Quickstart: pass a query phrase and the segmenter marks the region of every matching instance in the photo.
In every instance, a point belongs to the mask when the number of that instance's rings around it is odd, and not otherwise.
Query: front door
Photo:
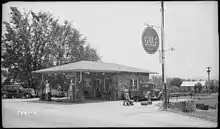
[[[101,80],[99,79],[95,79],[94,82],[94,96],[96,97],[100,97],[100,89],[99,91],[101,84]]]

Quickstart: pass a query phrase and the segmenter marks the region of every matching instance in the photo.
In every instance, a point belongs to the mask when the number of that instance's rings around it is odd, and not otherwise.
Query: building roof
[[[204,86],[206,85],[206,81],[183,81],[181,85],[183,87],[194,87],[197,83],[201,83],[203,87]]]
[[[206,85],[206,81],[197,81],[198,84],[198,82],[202,84],[202,86],[205,86]]]
[[[157,74],[156,72],[152,72],[148,70],[141,69],[133,67],[121,65],[113,63],[108,63],[92,61],[78,61],[80,62],[71,63],[59,66],[52,67],[35,71],[32,72],[35,73],[47,73],[64,72],[124,72],[141,73],[146,73]]]

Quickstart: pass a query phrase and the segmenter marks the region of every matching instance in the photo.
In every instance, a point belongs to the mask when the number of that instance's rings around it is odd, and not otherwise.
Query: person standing
[[[73,101],[74,100],[76,99],[76,91],[75,82],[74,84],[73,79],[71,79],[70,82],[70,87],[69,85],[70,91],[70,95]]]
[[[68,93],[69,97],[69,99],[72,99],[72,88],[71,81],[70,81]]]
[[[46,80],[45,88],[46,92],[46,100],[49,100],[47,101],[51,100],[50,95],[50,87],[49,82],[50,81]]]

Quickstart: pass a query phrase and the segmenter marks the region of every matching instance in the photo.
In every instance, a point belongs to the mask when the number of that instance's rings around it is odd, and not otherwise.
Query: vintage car
[[[13,97],[18,98],[16,97],[23,98],[29,98],[36,97],[37,95],[34,90],[33,88],[24,88],[20,85],[22,84],[13,84],[11,85],[4,85],[1,90],[2,98],[8,98],[8,97],[12,98],[10,97],[15,98]]]
[[[64,89],[59,89],[61,90],[56,89],[52,89],[51,92],[51,97],[57,97],[55,98],[65,97],[65,94]]]
[[[141,82],[138,90],[130,90],[130,95],[131,99],[133,99],[135,101],[143,101],[148,100],[148,95],[147,95],[150,91],[151,99],[152,100],[158,100],[162,99],[162,92],[158,89],[156,89],[156,84],[151,82],[142,82],[142,84]]]

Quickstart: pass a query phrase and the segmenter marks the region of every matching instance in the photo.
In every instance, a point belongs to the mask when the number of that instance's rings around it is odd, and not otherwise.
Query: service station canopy
[[[147,70],[140,69],[138,68],[121,65],[113,63],[108,63],[92,61],[78,61],[80,62],[71,63],[63,65],[52,67],[35,71],[31,72],[34,73],[55,73],[78,72],[106,72],[117,73],[121,72],[136,73],[142,73],[157,74],[156,72],[152,72]]]

